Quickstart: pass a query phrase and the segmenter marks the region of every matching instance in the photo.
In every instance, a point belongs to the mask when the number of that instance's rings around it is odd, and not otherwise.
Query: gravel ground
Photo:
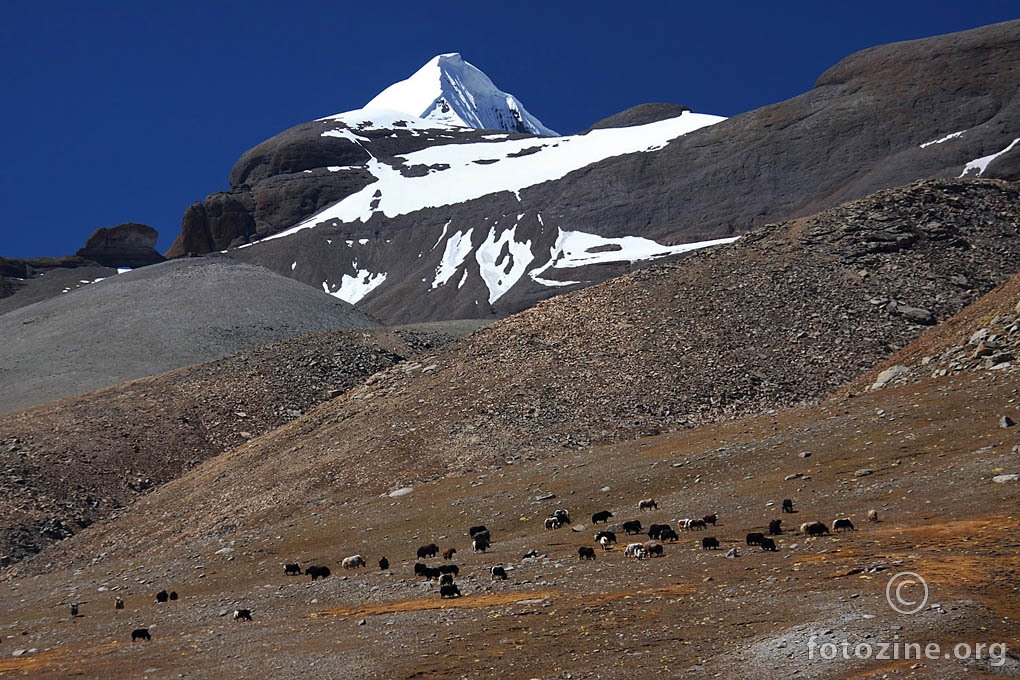
[[[1016,677],[1020,630],[1017,623],[1020,529],[1015,511],[1020,486],[992,482],[991,471],[1016,460],[994,418],[1015,383],[1000,373],[972,372],[765,416],[559,455],[414,485],[406,494],[368,494],[359,490],[354,470],[334,476],[331,493],[286,493],[262,467],[235,455],[227,466],[214,460],[139,501],[111,523],[88,530],[5,572],[0,583],[0,675],[60,678],[75,672],[103,678],[216,678],[228,674],[283,678],[624,678],[643,677],[804,678]],[[589,561],[577,560],[577,546],[592,545],[591,512],[612,509],[615,521],[668,522],[715,510],[719,523],[705,532],[682,532],[680,542],[664,544],[664,557],[638,561],[623,555],[622,545]],[[950,659],[899,662],[811,658],[811,636],[819,643],[904,641],[942,644],[1004,642],[1012,652],[1000,666]],[[413,575],[415,549],[430,542],[455,547],[461,598],[442,600],[435,585]],[[745,547],[744,534],[780,517],[789,524],[851,516],[858,530],[810,539],[788,529],[776,538],[778,553]],[[932,593],[923,613],[901,616],[890,609],[884,595],[890,573],[907,568],[926,577]],[[223,488],[262,487],[273,503],[226,512],[212,504],[227,502]],[[283,573],[283,563],[330,565],[333,576],[316,581]],[[478,522],[490,527],[494,546],[485,553],[471,552],[465,530]],[[545,530],[542,520],[557,508],[570,509],[574,522],[568,529]],[[356,552],[367,557],[369,568],[345,572],[339,560]],[[303,468],[292,441],[271,455]],[[179,591],[180,600],[157,606],[153,594],[162,589]],[[130,643],[130,630],[149,627],[153,641]],[[659,509],[640,514],[637,499],[655,496]],[[235,608],[251,608],[253,623],[231,621]],[[509,580],[492,581],[489,567],[504,564]],[[705,534],[719,538],[722,550],[701,550]],[[795,515],[779,513],[783,497],[794,498]],[[877,507],[882,521],[869,524],[863,514]],[[392,565],[385,574],[374,565],[383,554]],[[66,615],[71,602],[80,602],[80,616]],[[854,477],[866,465],[874,474]]]
[[[1020,542],[1017,425],[1017,369],[1006,361],[993,371],[973,362],[870,392],[847,391],[844,384],[922,334],[921,309],[943,321],[1016,270],[1016,188],[990,181],[917,184],[765,231],[735,245],[558,298],[451,344],[388,367],[339,397],[205,462],[100,522],[3,571],[0,672],[64,678],[71,670],[95,677],[221,677],[225,673],[279,677],[490,678],[777,677],[993,677],[1015,672],[1020,639]],[[836,664],[805,658],[803,645],[816,633],[826,639],[881,640],[890,634],[924,642],[1004,642],[1014,655],[1000,668],[954,660],[888,663],[875,659]],[[667,545],[662,559],[628,560],[619,547],[582,563],[576,548],[592,544],[590,513],[608,508],[618,521],[667,522],[718,512],[719,525]],[[430,542],[456,547],[464,596],[447,602],[413,572],[415,549]],[[925,576],[934,600],[922,615],[898,615],[884,603],[888,574],[903,567]],[[1015,294],[1006,294],[958,333],[1014,334]],[[857,531],[807,538],[793,529],[803,522],[852,518]],[[783,518],[776,554],[746,547],[745,535]],[[334,575],[323,582],[283,575],[283,563],[330,565]],[[921,339],[922,350],[901,355],[912,371],[951,346]],[[493,530],[492,551],[471,552],[464,531],[477,523]],[[571,527],[547,531],[543,519],[562,506],[574,515]],[[369,570],[343,571],[339,562],[355,552],[368,558]],[[165,607],[151,601],[160,588],[178,590],[183,600]],[[130,629],[148,625],[155,631],[151,643],[129,643]],[[512,568],[507,582],[490,580],[488,569],[496,563]],[[251,625],[228,619],[235,606],[255,611]],[[639,514],[637,500],[656,498],[658,510]],[[390,558],[392,576],[372,568],[381,554]],[[89,605],[81,618],[66,615],[75,600]],[[722,550],[701,550],[704,535],[718,538]],[[780,513],[783,498],[793,498],[796,514]],[[124,611],[111,608],[115,592],[127,601]]]
[[[282,339],[325,329],[369,327],[379,324],[343,301],[259,267],[213,258],[175,260],[118,275],[0,316],[0,378],[5,386],[0,397],[0,413],[9,412],[133,379],[203,362]]]

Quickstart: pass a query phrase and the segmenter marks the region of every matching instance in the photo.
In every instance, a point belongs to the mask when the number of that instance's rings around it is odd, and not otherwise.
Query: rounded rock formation
[[[125,267],[136,268],[164,261],[163,257],[155,249],[159,231],[147,225],[135,223],[127,223],[111,227],[106,227],[96,230],[87,241],[85,246],[77,251],[76,255],[108,267]]]

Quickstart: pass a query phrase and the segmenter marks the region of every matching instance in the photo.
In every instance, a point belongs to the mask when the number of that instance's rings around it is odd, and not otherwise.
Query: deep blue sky
[[[929,36],[1020,17],[1020,3],[993,0],[813,2],[545,2],[452,3],[278,0],[246,2],[6,0],[0,5],[0,126],[4,159],[0,183],[0,256],[29,257],[73,254],[95,229],[134,220],[159,229],[161,252],[172,243],[187,205],[226,187],[231,166],[242,152],[291,125],[361,106],[390,83],[407,77],[436,53],[458,51],[550,127],[564,133],[577,132],[597,120],[644,101],[683,103],[698,112],[731,115],[788,98],[810,89],[819,74],[846,55],[877,44]]]

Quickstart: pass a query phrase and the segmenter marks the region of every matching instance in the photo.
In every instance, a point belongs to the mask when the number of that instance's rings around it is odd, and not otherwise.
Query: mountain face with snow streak
[[[368,110],[380,109],[399,112],[414,117],[449,125],[549,136],[558,135],[528,112],[516,97],[497,88],[486,74],[465,60],[457,52],[436,56],[409,78],[389,86],[363,107]]]
[[[628,225],[568,227],[556,213],[548,215],[525,199],[529,190],[611,157],[630,154],[655,154],[677,138],[725,119],[686,111],[676,117],[636,126],[593,130],[583,135],[551,138],[485,131],[407,116],[390,110],[362,109],[313,121],[311,130],[340,153],[363,151],[366,156],[355,165],[326,167],[326,175],[362,177],[359,188],[292,227],[229,251],[232,257],[272,268],[353,304],[369,300],[398,300],[378,317],[389,323],[445,318],[477,318],[516,311],[545,297],[621,274],[650,261],[716,244],[720,241],[667,244],[630,232]],[[259,175],[261,164],[251,163],[240,172],[246,178]],[[318,171],[303,170],[311,182]]]
[[[731,238],[765,225],[803,216],[876,191],[924,178],[973,176],[1020,180],[1020,85],[1011,75],[1020,70],[1020,20],[955,34],[876,47],[851,55],[821,75],[814,88],[795,98],[725,120],[665,105],[633,109],[596,124],[586,133],[562,137],[483,130],[375,106],[317,120],[287,130],[246,152],[232,169],[229,191],[211,195],[186,213],[182,233],[168,257],[227,249],[230,256],[266,267],[348,301],[387,323],[509,315],[556,294],[610,278],[692,247]],[[425,115],[441,88],[422,87]]]

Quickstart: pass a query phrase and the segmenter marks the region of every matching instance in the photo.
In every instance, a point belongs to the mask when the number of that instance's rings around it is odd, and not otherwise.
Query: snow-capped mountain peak
[[[389,86],[367,104],[364,109],[386,109],[441,123],[480,129],[492,129],[552,136],[558,135],[526,110],[520,100],[496,87],[488,76],[461,57],[460,53],[448,53],[434,57],[409,78]]]

